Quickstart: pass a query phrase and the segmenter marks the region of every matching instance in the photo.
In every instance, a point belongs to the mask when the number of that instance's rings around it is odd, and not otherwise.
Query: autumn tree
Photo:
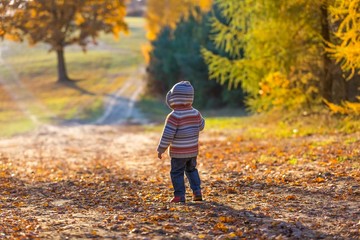
[[[70,80],[67,73],[64,55],[64,48],[69,45],[74,44],[78,44],[85,50],[89,42],[95,43],[100,32],[111,33],[118,36],[121,31],[127,32],[128,27],[124,20],[126,12],[125,4],[125,0],[35,0],[31,1],[23,0],[16,0],[10,1],[4,0],[0,2],[1,23],[0,24],[0,37],[16,41],[20,41],[27,40],[31,45],[42,42],[50,45],[50,51],[56,51],[58,63],[58,81],[61,82]]]
[[[147,0],[147,11],[146,15],[147,25],[147,38],[150,40],[155,40],[158,33],[165,27],[175,28],[177,23],[183,18],[186,19],[190,16],[197,16],[199,11],[196,11],[196,7],[200,8],[203,11],[207,11],[211,9],[212,4],[213,0]]]

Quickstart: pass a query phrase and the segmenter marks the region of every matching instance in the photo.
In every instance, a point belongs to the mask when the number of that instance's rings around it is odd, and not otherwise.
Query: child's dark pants
[[[189,181],[190,185],[191,188],[194,193],[198,193],[201,191],[200,184],[201,184],[200,179],[198,172],[196,168],[197,163],[196,161],[197,157],[193,157],[189,158],[172,158],[171,161],[171,171],[170,173],[172,182],[174,189],[174,196],[186,197],[185,196],[185,192],[184,173],[184,171]]]

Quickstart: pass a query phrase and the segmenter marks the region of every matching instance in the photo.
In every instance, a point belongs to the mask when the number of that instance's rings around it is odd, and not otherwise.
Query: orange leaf
[[[294,195],[290,195],[286,197],[286,199],[287,201],[292,200],[296,200],[296,197]]]
[[[219,230],[223,232],[227,232],[228,230],[228,228],[222,223],[217,223],[214,227],[215,230]]]
[[[227,223],[232,223],[236,221],[235,219],[231,217],[221,216],[220,218],[220,222]]]
[[[243,234],[244,233],[240,230],[238,230],[234,233],[239,237],[241,237]]]
[[[317,177],[315,180],[315,182],[320,183],[325,182],[325,179],[321,177]]]

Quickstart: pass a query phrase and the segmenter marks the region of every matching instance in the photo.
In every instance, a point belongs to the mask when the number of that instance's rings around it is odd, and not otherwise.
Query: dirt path
[[[201,154],[199,158],[199,168],[203,183],[205,202],[193,203],[189,192],[186,204],[168,204],[172,191],[169,176],[169,159],[157,160],[155,151],[159,133],[146,132],[139,126],[77,126],[71,127],[48,127],[31,134],[0,140],[0,237],[7,239],[19,238],[72,239],[104,238],[161,239],[349,239],[355,239],[359,236],[360,204],[359,168],[356,164],[359,156],[359,133],[329,136],[315,136],[277,140],[272,139],[257,141],[243,138],[239,135],[222,135],[221,141],[209,131],[201,136]]]
[[[106,125],[133,124],[146,124],[148,121],[140,111],[135,107],[135,103],[144,89],[145,84],[144,80],[145,68],[144,66],[139,66],[137,70],[133,72],[125,82],[125,84],[118,90],[114,93],[109,95],[105,100],[104,109],[105,109],[104,113],[93,123],[100,125]]]

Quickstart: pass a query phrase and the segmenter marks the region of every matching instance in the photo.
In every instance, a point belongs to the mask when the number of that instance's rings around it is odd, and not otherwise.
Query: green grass
[[[305,116],[298,113],[272,113],[256,115],[251,115],[246,113],[240,109],[222,109],[218,110],[206,110],[200,111],[206,120],[206,131],[226,132],[231,135],[238,136],[240,133],[242,137],[249,139],[284,138],[307,136],[317,134],[328,134],[345,133],[360,132],[360,119],[355,117],[343,117],[331,115],[329,112],[324,111],[320,113]],[[161,131],[166,115],[171,111],[160,99],[144,97],[138,104],[140,108],[144,111],[147,117],[153,121],[155,125],[147,127],[147,131]],[[332,138],[326,141],[313,143],[319,146],[331,144]],[[355,139],[349,139],[348,144],[358,140]],[[293,163],[296,161],[289,161]]]
[[[4,125],[0,120],[0,122],[3,127],[0,128],[0,136],[5,137],[9,137],[14,135],[17,134],[29,131],[35,128],[36,126],[31,120],[24,118],[20,118],[22,119],[15,119],[10,123],[12,124],[6,123],[6,125]]]
[[[171,111],[164,102],[160,101],[157,99],[152,97],[146,96],[142,96],[141,100],[137,103],[137,107],[141,110],[150,121],[155,123],[156,124],[160,124],[164,121],[166,117]]]
[[[14,134],[25,132],[32,129],[37,126],[30,119],[26,117],[25,113],[22,112],[20,107],[14,104],[11,97],[5,89],[0,84],[0,136],[10,136]]]
[[[122,32],[118,38],[114,38],[114,36],[110,34],[105,35],[101,35],[101,40],[108,45],[116,49],[121,49],[125,52],[133,51],[138,52],[142,51],[141,50],[142,45],[147,43],[147,41],[145,37],[145,33],[144,29],[145,25],[145,22],[143,18],[133,18],[129,17],[125,19],[129,26],[129,33],[125,34],[123,33]],[[117,43],[121,43],[120,45]]]
[[[295,117],[295,115],[290,118],[285,118],[282,114],[271,114],[256,115],[244,117],[222,117],[224,118],[211,117],[207,119],[206,125],[208,129],[221,129],[230,131],[235,130],[240,130],[243,135],[252,139],[275,138],[283,138],[307,136],[317,134],[325,134],[348,133],[360,131],[360,120],[333,116],[328,113],[304,117],[300,115]],[[331,140],[319,143],[325,145],[331,143]]]
[[[74,118],[81,119],[90,119],[99,116],[103,110],[103,102],[104,96],[115,91],[120,88],[128,77],[136,70],[138,66],[144,64],[140,46],[146,43],[144,24],[144,18],[126,18],[130,31],[128,35],[121,34],[117,40],[111,35],[102,34],[98,40],[98,45],[88,45],[88,51],[84,53],[80,47],[75,45],[65,48],[65,57],[69,78],[76,80],[72,86],[56,83],[57,77],[57,64],[55,52],[49,52],[49,46],[44,44],[38,44],[34,46],[30,46],[26,43],[5,42],[9,50],[3,52],[3,57],[11,69],[0,66],[0,76],[8,81],[19,78],[24,87],[46,107],[53,114],[65,120]],[[23,113],[13,110],[17,106],[11,98],[1,99],[0,109],[0,136],[8,136],[12,134],[30,130],[34,127],[29,122]],[[50,117],[34,107],[27,103],[28,109],[45,122],[50,121]],[[19,117],[18,121],[14,121],[15,116]]]

